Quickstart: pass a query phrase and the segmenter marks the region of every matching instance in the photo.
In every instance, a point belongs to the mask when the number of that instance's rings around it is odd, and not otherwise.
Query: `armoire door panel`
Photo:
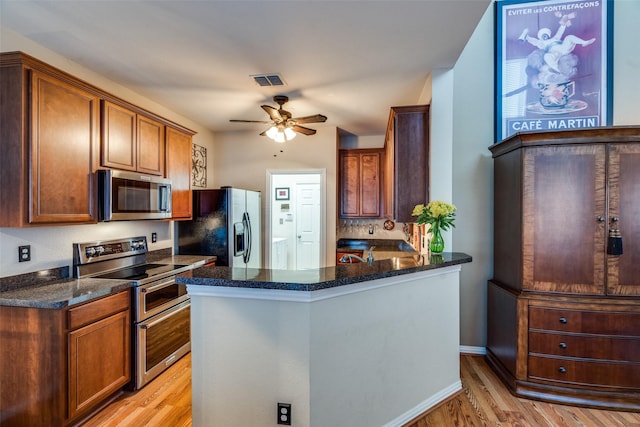
[[[608,294],[627,295],[640,295],[640,146],[633,145],[611,144],[609,152],[609,216],[607,220],[610,226],[616,225],[621,232],[623,252],[621,255],[607,255],[608,286],[607,290]],[[615,217],[619,221],[611,221]]]
[[[526,151],[524,158],[523,231],[523,289],[553,292],[564,292],[594,294],[604,294],[604,259],[602,255],[605,230],[604,224],[597,219],[605,214],[605,166],[606,152],[604,146],[591,145],[587,146],[547,146],[532,148]]]

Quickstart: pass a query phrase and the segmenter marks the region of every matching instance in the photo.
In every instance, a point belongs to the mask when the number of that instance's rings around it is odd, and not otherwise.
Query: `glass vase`
[[[438,254],[442,253],[444,249],[444,240],[441,234],[441,230],[438,228],[433,228],[432,231],[432,238],[429,245],[431,253]]]

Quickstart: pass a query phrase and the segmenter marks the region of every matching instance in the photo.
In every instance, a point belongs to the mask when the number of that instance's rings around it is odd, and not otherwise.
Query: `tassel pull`
[[[609,229],[609,233],[607,245],[607,255],[622,255],[623,253],[622,236],[617,224],[618,220],[618,217],[613,217],[611,221],[612,222],[611,227],[613,227]]]

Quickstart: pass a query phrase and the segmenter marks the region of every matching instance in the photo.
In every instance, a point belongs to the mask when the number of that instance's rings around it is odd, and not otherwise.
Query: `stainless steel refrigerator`
[[[225,187],[220,189],[193,191],[193,219],[189,221],[176,221],[175,253],[183,255],[213,255],[217,256],[216,265],[235,267],[262,268],[261,233],[261,192]]]

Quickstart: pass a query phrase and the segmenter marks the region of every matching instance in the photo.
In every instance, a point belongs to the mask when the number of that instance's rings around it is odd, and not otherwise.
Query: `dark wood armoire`
[[[594,129],[520,133],[490,147],[494,160],[494,274],[488,285],[488,318],[487,361],[515,395],[573,405],[640,411],[640,127],[606,127]]]

